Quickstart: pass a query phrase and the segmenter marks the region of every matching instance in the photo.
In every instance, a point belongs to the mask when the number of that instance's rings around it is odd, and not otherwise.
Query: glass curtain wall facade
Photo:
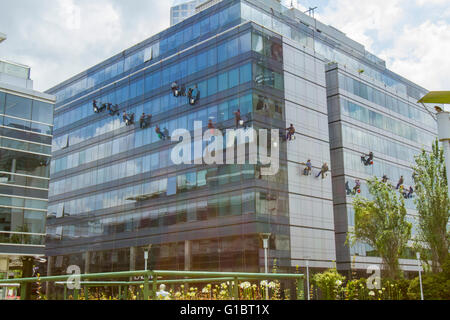
[[[129,57],[125,57],[115,73],[102,77],[101,84],[83,88],[80,83],[97,83],[96,75],[118,63],[115,58],[50,91],[59,97],[56,110],[49,211],[53,218],[48,221],[47,253],[50,273],[64,273],[68,265],[80,265],[83,272],[115,271],[144,268],[144,250],[151,245],[150,262],[157,269],[244,271],[259,271],[264,264],[259,233],[271,231],[271,260],[277,259],[279,267],[290,267],[289,214],[287,188],[286,151],[277,176],[261,176],[261,166],[252,164],[234,165],[174,165],[169,157],[175,143],[160,140],[155,130],[156,125],[172,134],[177,127],[193,131],[195,121],[202,121],[205,130],[209,119],[220,129],[234,128],[235,122],[234,112],[239,109],[246,125],[257,128],[285,127],[283,61],[281,37],[249,23],[240,23],[240,1],[225,1],[150,39],[145,47],[130,49],[130,57],[152,48],[152,53],[131,68],[125,66]],[[134,126],[126,126],[121,118],[107,113],[95,114],[92,110],[93,99],[119,105],[120,113],[124,110],[139,117],[143,112],[152,116],[149,126],[141,130],[138,120]],[[192,107],[185,97],[175,97],[169,87],[174,80],[190,89],[197,85],[200,95],[199,101]],[[258,109],[264,96],[264,112]]]
[[[170,10],[170,25],[172,26],[182,21],[195,14],[197,6],[206,1],[207,0],[175,0]]]
[[[45,224],[47,212],[53,125],[53,115],[54,101],[51,96],[9,85],[5,83],[0,83],[0,252],[9,256],[43,256],[45,244]]]
[[[382,84],[360,73],[346,69],[337,64],[330,64],[327,69],[328,99],[330,126],[332,162],[334,170],[333,177],[333,184],[336,224],[336,245],[338,249],[337,264],[339,269],[347,271],[354,270],[365,270],[368,265],[381,263],[378,253],[366,243],[358,243],[351,247],[346,245],[347,234],[354,227],[355,221],[352,199],[356,194],[353,190],[358,179],[361,183],[360,195],[370,199],[366,180],[376,176],[380,179],[386,176],[395,188],[402,176],[404,181],[398,191],[400,197],[404,197],[408,215],[407,219],[413,224],[412,237],[416,234],[417,213],[414,203],[414,192],[409,198],[407,194],[410,186],[414,189],[413,173],[411,167],[415,164],[414,157],[420,154],[422,147],[431,152],[431,146],[436,136],[436,126],[433,119],[416,103],[416,99],[410,97],[406,94],[387,89]],[[410,242],[410,247],[402,253],[400,263],[403,270],[407,272],[417,272],[415,253]],[[361,155],[368,155],[370,151],[376,155],[372,165],[366,166],[361,159]]]
[[[345,185],[346,170],[355,170],[358,153],[364,149],[350,149],[340,155],[339,142],[345,131],[349,138],[385,158],[377,162],[361,180],[383,171],[406,175],[410,161],[420,145],[428,143],[435,135],[435,129],[425,113],[412,102],[425,90],[388,70],[382,60],[365,51],[364,47],[335,30],[295,10],[290,10],[272,0],[224,0],[131,48],[68,80],[48,91],[57,96],[52,156],[49,212],[53,218],[47,222],[47,252],[50,274],[64,273],[68,265],[79,265],[83,272],[119,271],[144,268],[144,250],[150,249],[150,265],[158,269],[244,271],[262,271],[265,263],[260,233],[272,232],[269,254],[269,266],[275,262],[282,271],[305,265],[321,270],[332,266],[337,257],[339,269],[347,267],[350,249],[343,245],[342,238],[350,226],[342,217],[347,215],[349,204],[339,200],[339,187]],[[293,123],[297,132],[293,141],[280,142],[280,171],[274,176],[261,176],[261,165],[173,165],[170,156],[174,143],[158,138],[156,126],[170,135],[178,128],[194,129],[194,121],[202,121],[205,130],[210,119],[220,130],[235,126],[235,113],[239,108],[245,124],[254,128],[278,128],[283,132]],[[335,81],[335,90],[350,93],[338,107],[350,119],[348,123],[332,121],[335,112],[329,64],[336,64],[349,72],[340,72],[350,80]],[[92,100],[118,105],[119,116],[124,111],[135,114],[137,124],[127,127],[121,117],[92,112]],[[185,97],[174,97],[170,85],[175,81],[188,89],[197,85],[200,99],[191,106]],[[143,112],[152,115],[149,125],[141,130],[138,119]],[[305,162],[312,162],[312,175],[304,175]],[[324,163],[332,170],[317,178]]]

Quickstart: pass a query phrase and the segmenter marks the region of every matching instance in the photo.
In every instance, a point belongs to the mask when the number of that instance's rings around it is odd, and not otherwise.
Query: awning
[[[446,104],[450,104],[450,91],[434,91],[430,92],[417,102],[420,103],[427,103]]]

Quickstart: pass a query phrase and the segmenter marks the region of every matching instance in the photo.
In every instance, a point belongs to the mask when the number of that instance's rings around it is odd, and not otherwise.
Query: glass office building
[[[202,3],[206,1],[204,0],[174,0],[172,6],[170,10],[170,25],[172,26],[178,23],[195,14],[196,10],[196,7]]]
[[[31,267],[35,257],[44,257],[45,239],[45,224],[47,212],[52,137],[53,129],[53,112],[55,100],[54,96],[32,90],[33,83],[29,76],[30,68],[16,63],[0,60],[0,260],[1,264],[0,276],[5,276],[9,270],[22,269],[24,276],[31,276]]]
[[[343,76],[360,80],[370,87],[403,102],[391,107],[391,99],[376,100],[381,113],[389,113],[372,128],[370,123],[361,124],[362,129],[373,132],[382,131],[391,138],[397,133],[400,139],[417,138],[411,149],[392,143],[386,147],[389,152],[407,152],[407,161],[434,133],[432,125],[427,132],[416,127],[429,120],[413,102],[415,96],[425,90],[386,69],[383,61],[365,51],[364,47],[333,28],[322,24],[294,9],[289,9],[272,0],[223,0],[170,28],[64,82],[48,91],[57,97],[52,155],[49,214],[53,217],[47,221],[47,242],[48,270],[50,274],[64,273],[69,265],[79,265],[83,272],[119,271],[144,268],[144,250],[150,250],[150,266],[159,269],[240,271],[263,271],[264,261],[261,233],[270,233],[269,267],[276,263],[279,270],[290,271],[297,266],[321,269],[332,267],[337,258],[338,268],[347,268],[350,251],[341,240],[352,224],[343,225],[343,211],[347,219],[350,196],[340,203],[336,197],[351,175],[346,169],[355,168],[354,163],[340,156],[345,147],[336,135],[346,126],[345,121],[330,121],[336,107],[330,110],[336,95],[331,89],[335,70]],[[155,131],[156,125],[170,135],[179,127],[194,131],[194,121],[202,121],[205,130],[210,119],[220,129],[234,128],[235,112],[239,109],[246,127],[284,130],[293,123],[297,133],[293,141],[279,141],[280,169],[275,176],[263,176],[263,164],[173,164],[170,155],[176,143],[160,139]],[[170,89],[173,81],[188,88],[198,87],[199,100],[192,106],[186,97],[175,97]],[[395,123],[391,112],[405,112],[412,117],[410,124],[387,134],[385,125]],[[110,103],[117,106],[118,115],[105,111],[97,113],[93,111],[93,99],[100,105]],[[127,126],[121,116],[123,111],[135,115],[136,124]],[[143,113],[153,115],[147,128],[141,128],[138,118]],[[317,178],[324,163],[331,164],[331,172]],[[312,175],[304,175],[305,164],[310,159],[312,166]],[[349,119],[349,130],[357,130],[356,121]],[[355,88],[337,86],[338,94]],[[371,102],[367,99],[360,107],[370,109]],[[356,153],[364,151],[362,147],[350,150]],[[406,171],[407,162],[400,162]],[[386,164],[396,159],[386,158]]]

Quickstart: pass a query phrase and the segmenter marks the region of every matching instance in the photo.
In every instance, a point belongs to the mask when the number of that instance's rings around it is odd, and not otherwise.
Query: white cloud
[[[0,31],[8,34],[8,40],[0,45],[1,57],[30,65],[36,90],[45,90],[157,33],[169,26],[170,1],[143,0],[139,1],[107,0],[39,0],[20,0],[2,3],[0,13]],[[346,33],[349,37],[365,45],[367,50],[385,59],[389,68],[429,89],[444,88],[448,81],[444,76],[450,73],[450,67],[445,58],[449,51],[449,42],[450,7],[444,5],[450,0],[380,0],[374,1],[330,0],[326,6],[321,6],[320,14],[316,13],[318,20],[331,25]],[[416,12],[422,12],[422,21],[412,18]],[[300,1],[297,8],[306,10]],[[443,20],[440,22],[425,22],[429,16],[428,21]],[[289,6],[291,0],[283,0]]]
[[[450,90],[448,78],[450,73],[450,61],[447,56],[450,51],[450,24],[443,21],[437,22],[433,22],[427,21],[418,26],[407,26],[397,34],[396,40],[391,48],[387,48],[380,54],[387,59],[389,65],[392,70],[409,79],[430,90]]]
[[[366,46],[367,50],[372,51],[373,42],[387,40],[394,36],[395,25],[401,20],[404,12],[403,7],[406,0],[386,0],[368,1],[336,0],[331,2],[323,11],[319,19],[322,18],[323,22],[331,25],[342,31],[354,40]],[[374,39],[373,37],[368,35],[369,30],[377,33],[378,39]]]
[[[446,4],[450,4],[450,1],[448,0],[416,0],[417,5],[422,6],[439,5]]]
[[[43,91],[69,78],[151,36],[169,26],[169,3],[165,1],[138,1],[102,0],[91,1],[85,0],[45,0],[39,1],[21,0],[21,5],[12,3],[3,4],[0,13],[0,30],[8,34],[8,40],[0,45],[1,57],[28,65],[32,68],[31,75],[37,90]],[[14,16],[21,16],[21,19],[13,19]]]
[[[450,49],[450,20],[445,18],[450,16],[450,8],[445,6],[441,12],[438,5],[450,4],[450,0],[417,0],[413,3],[405,0],[388,0],[368,1],[336,0],[330,2],[324,9],[318,19],[337,28],[346,33],[348,37],[359,42],[365,46],[367,50],[386,60],[388,68],[418,84],[430,90],[449,90],[448,79],[450,72],[450,61],[446,56]],[[436,11],[440,13],[439,17],[435,15]],[[417,16],[420,12],[420,20]]]

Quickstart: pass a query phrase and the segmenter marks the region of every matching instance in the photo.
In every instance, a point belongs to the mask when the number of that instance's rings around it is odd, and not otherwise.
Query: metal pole
[[[420,254],[421,253],[417,252],[417,258],[419,270],[419,280],[420,284],[421,298],[422,302],[424,300],[423,289],[422,283],[421,268],[422,270],[420,259]]]
[[[268,239],[264,239],[263,241],[264,245],[265,263],[265,274],[268,274]],[[265,280],[267,281],[266,286],[266,300],[270,299],[269,298],[268,285],[268,281],[270,280]]]
[[[148,300],[149,298],[149,276],[147,272],[144,276],[144,285],[143,292],[144,300]]]
[[[445,162],[447,174],[447,181],[449,181],[448,186],[448,193],[450,198],[450,112],[438,112],[436,116],[438,131],[438,137],[443,146],[445,158]],[[429,110],[424,106],[427,111]]]
[[[145,271],[147,271],[148,265],[148,252],[147,250],[145,251],[144,252],[145,267]]]
[[[309,277],[309,260],[306,260],[307,277],[307,293],[308,299],[306,300],[310,300],[310,292]]]
[[[445,160],[447,176],[447,181],[450,181],[450,145],[450,141],[446,140],[444,141],[442,141],[442,143],[444,151]],[[448,184],[448,192],[450,198],[450,182]]]

